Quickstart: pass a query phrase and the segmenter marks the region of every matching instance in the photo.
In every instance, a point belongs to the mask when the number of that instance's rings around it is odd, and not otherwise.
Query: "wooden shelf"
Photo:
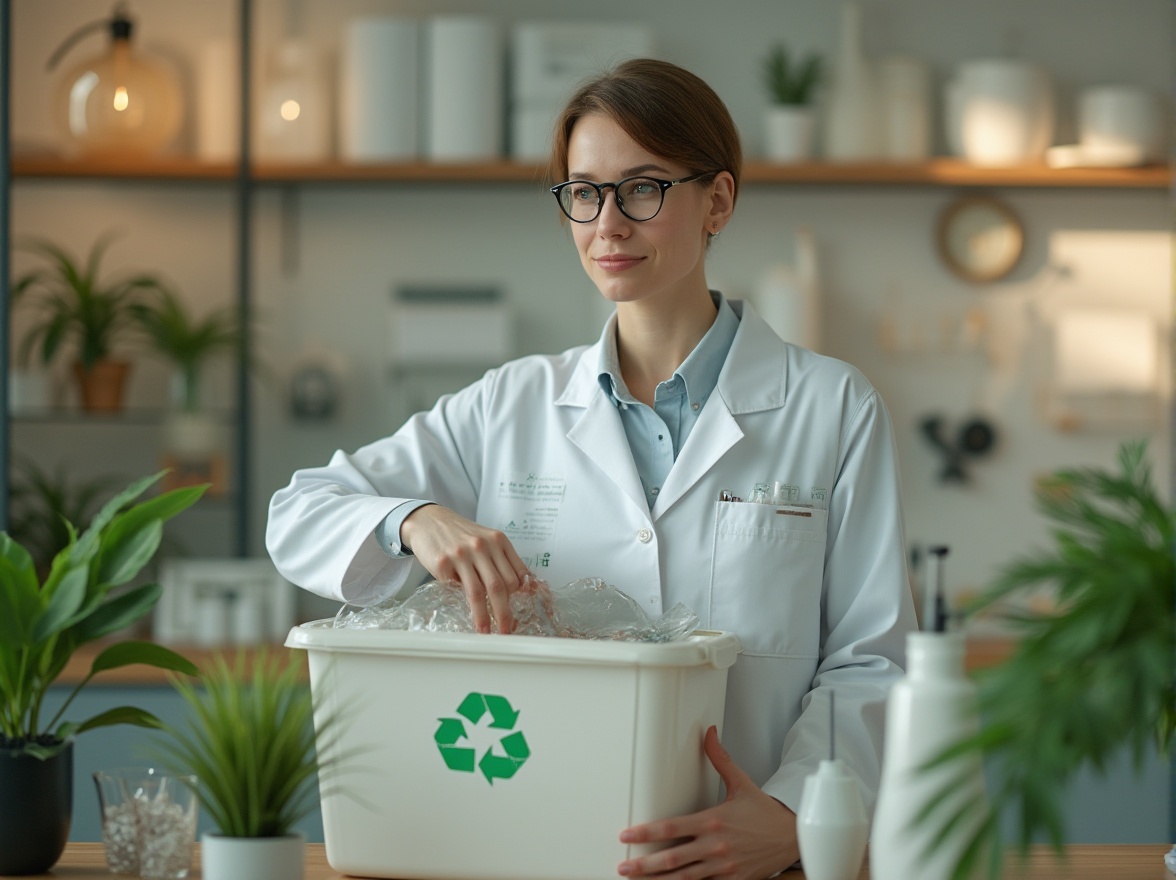
[[[1054,169],[1044,165],[984,169],[956,159],[936,158],[921,163],[888,163],[880,162],[777,164],[755,159],[744,164],[745,184],[893,186],[914,186],[1167,189],[1172,183],[1172,168],[1166,164],[1129,168],[1084,168]],[[542,183],[543,171],[538,164],[503,161],[468,163],[399,162],[382,164],[312,163],[257,163],[252,170],[253,179],[260,184],[329,183],[365,182],[416,183]],[[186,157],[170,157],[148,160],[102,159],[70,160],[48,155],[16,155],[12,161],[12,174],[19,179],[105,179],[193,181],[233,181],[238,171],[234,163],[208,163]]]
[[[105,671],[95,676],[87,686],[169,686],[169,673],[159,668],[141,665],[129,665]],[[183,645],[168,645],[172,650],[190,660],[202,671],[208,669],[218,655],[224,657],[231,666],[239,650],[243,653],[247,668],[251,666],[260,646],[226,646],[213,648]],[[93,661],[110,643],[100,641],[85,644],[73,654],[55,684],[61,686],[71,686],[80,683],[90,671]],[[275,644],[264,646],[269,653],[279,657],[286,663],[299,663],[306,675],[306,652]]]

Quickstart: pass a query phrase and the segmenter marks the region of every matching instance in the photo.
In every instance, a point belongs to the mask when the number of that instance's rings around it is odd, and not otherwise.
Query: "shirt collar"
[[[711,290],[711,296],[718,309],[715,320],[702,339],[673,374],[683,382],[690,401],[702,404],[714,389],[741,320],[720,292]],[[598,380],[603,391],[614,405],[636,402],[624,384],[620,371],[616,339],[616,317],[614,312],[603,335],[598,368]]]

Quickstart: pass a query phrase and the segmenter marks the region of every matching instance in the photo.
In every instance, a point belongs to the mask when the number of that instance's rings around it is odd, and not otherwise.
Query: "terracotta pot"
[[[68,838],[72,809],[73,743],[51,758],[44,760],[10,749],[0,749],[0,876],[41,874],[49,870],[61,856]]]
[[[130,362],[114,360],[102,360],[93,364],[87,371],[79,361],[72,366],[79,387],[83,409],[88,412],[118,412],[122,410],[124,393],[131,366]]]

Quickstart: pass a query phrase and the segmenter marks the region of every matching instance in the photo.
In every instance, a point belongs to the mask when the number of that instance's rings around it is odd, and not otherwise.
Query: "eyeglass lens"
[[[633,220],[642,221],[652,219],[661,209],[663,198],[663,188],[656,179],[636,177],[621,181],[613,187],[618,205],[623,213]],[[573,181],[559,191],[560,205],[568,217],[577,222],[588,222],[595,219],[601,211],[603,191],[599,186],[585,181]]]

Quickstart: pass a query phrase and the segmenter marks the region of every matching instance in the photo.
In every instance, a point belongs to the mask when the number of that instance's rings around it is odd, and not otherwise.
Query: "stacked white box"
[[[335,712],[343,715],[341,751],[353,755],[324,774],[322,809],[328,863],[336,870],[360,876],[484,880],[595,880],[614,875],[618,862],[647,850],[618,843],[618,831],[632,824],[694,812],[717,801],[719,781],[702,750],[706,727],[722,724],[728,668],[735,662],[740,643],[732,634],[707,632],[667,644],[580,641],[537,637],[333,629],[327,621],[293,628],[286,645],[307,650],[318,724]]]
[[[510,112],[511,156],[521,160],[544,160],[549,152],[552,127],[566,100],[585,79],[599,73],[628,58],[651,56],[653,44],[652,28],[637,24],[603,24],[595,22],[521,22],[513,29],[511,43],[511,108]]]

